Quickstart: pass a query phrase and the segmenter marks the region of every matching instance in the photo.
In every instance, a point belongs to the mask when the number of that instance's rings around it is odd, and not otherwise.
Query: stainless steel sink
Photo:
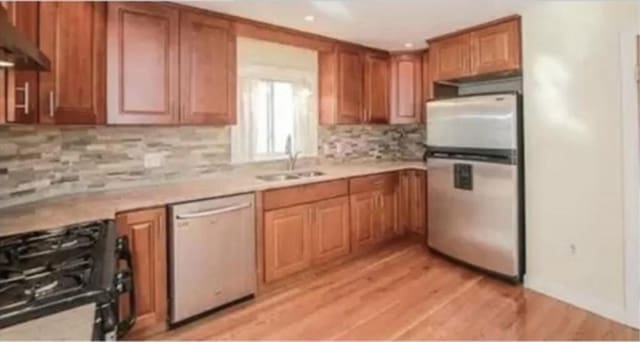
[[[325,175],[325,173],[318,171],[307,171],[303,172],[300,172],[293,174],[300,177],[314,177],[321,176]]]
[[[279,181],[294,180],[302,178],[314,177],[321,176],[325,175],[325,173],[318,171],[300,171],[302,172],[290,173],[281,173],[279,174],[261,175],[255,177],[259,179],[266,181]]]
[[[299,179],[300,177],[296,175],[290,174],[273,174],[271,175],[264,175],[256,176],[258,179],[266,181],[279,181],[292,180]]]

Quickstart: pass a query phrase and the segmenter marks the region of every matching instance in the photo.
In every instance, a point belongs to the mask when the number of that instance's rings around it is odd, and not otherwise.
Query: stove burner
[[[0,313],[28,304],[42,301],[53,297],[60,298],[66,295],[85,289],[91,281],[95,262],[93,254],[94,247],[103,234],[103,227],[98,223],[88,225],[80,225],[65,229],[25,234],[0,240]]]

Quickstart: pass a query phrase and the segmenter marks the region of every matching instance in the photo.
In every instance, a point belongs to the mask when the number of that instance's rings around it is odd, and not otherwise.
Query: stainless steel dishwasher
[[[175,323],[237,300],[254,294],[256,289],[255,222],[254,195],[249,194],[180,204],[169,206],[171,222],[170,227],[170,322]]]

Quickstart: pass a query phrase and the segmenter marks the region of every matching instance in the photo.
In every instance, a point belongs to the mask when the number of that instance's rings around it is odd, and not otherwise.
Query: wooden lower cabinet
[[[116,218],[118,234],[128,236],[132,254],[134,281],[136,292],[135,300],[137,313],[136,323],[127,338],[146,336],[163,331],[167,329],[167,317],[168,313],[167,302],[168,295],[167,288],[167,272],[166,211],[164,207],[118,214]],[[120,307],[121,317],[127,317],[129,310],[127,298],[122,298]]]
[[[399,204],[400,208],[399,221],[399,231],[405,232],[408,231],[419,234],[425,234],[426,228],[426,217],[427,213],[426,204],[426,172],[419,170],[412,170],[408,171],[403,171],[400,178],[400,183]]]
[[[378,194],[379,198],[379,215],[381,215],[380,223],[377,234],[376,239],[379,242],[383,242],[392,239],[397,235],[398,229],[398,192],[396,188],[383,191]]]
[[[351,209],[351,246],[354,251],[357,251],[370,246],[376,242],[375,237],[375,232],[376,228],[379,224],[379,215],[376,214],[377,210],[377,203],[378,197],[375,191],[367,192],[351,195],[350,199]]]
[[[387,190],[377,190],[351,195],[351,213],[352,247],[354,251],[361,250],[372,246],[378,243],[390,240],[397,235],[398,229],[398,193],[395,187]]]
[[[319,264],[346,255],[350,252],[350,243],[349,204],[347,196],[281,209],[266,211],[264,216],[265,268],[265,283],[277,280],[306,269],[315,264]]]
[[[312,260],[314,264],[325,262],[350,253],[350,233],[349,210],[349,200],[347,196],[327,200],[314,204],[312,211],[312,239],[313,243]]]
[[[265,282],[270,282],[284,277],[308,268],[311,264],[312,255],[311,248],[311,217],[313,208],[312,205],[307,204],[288,208],[266,211],[264,215],[264,242],[265,246],[264,250],[265,256]]]

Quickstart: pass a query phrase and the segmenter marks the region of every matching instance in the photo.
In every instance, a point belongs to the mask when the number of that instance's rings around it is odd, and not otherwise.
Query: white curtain
[[[259,159],[255,150],[256,143],[255,139],[258,133],[255,122],[258,111],[261,104],[259,100],[259,87],[262,80],[269,80],[289,82],[294,86],[294,126],[292,139],[294,151],[306,157],[317,155],[317,125],[318,121],[317,112],[317,74],[310,70],[303,70],[279,67],[258,65],[246,65],[240,67],[238,86],[237,125],[232,127],[231,136],[232,163],[243,163],[262,160],[268,160],[263,157]],[[270,159],[280,159],[286,156],[270,156]],[[274,118],[277,121],[277,112]]]

